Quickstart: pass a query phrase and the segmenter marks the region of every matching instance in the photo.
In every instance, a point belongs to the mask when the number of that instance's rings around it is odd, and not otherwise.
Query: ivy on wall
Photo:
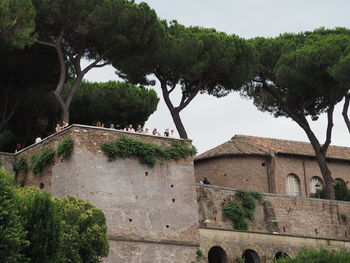
[[[236,190],[236,196],[239,201],[230,201],[228,205],[223,208],[223,216],[231,220],[233,224],[233,228],[239,230],[248,230],[249,226],[248,227],[248,222],[246,219],[252,220],[254,218],[254,214],[256,206],[256,201],[261,201],[263,196],[259,193],[246,190]]]
[[[139,139],[135,139],[125,136],[123,136],[118,139],[114,141],[102,143],[101,147],[102,151],[107,155],[109,161],[113,161],[120,157],[138,156],[140,162],[147,165],[150,167],[154,167],[157,158],[166,159],[164,160],[173,159],[182,159],[188,156],[192,156],[196,154],[196,150],[194,146],[189,146],[179,142],[174,142],[170,147],[166,147],[158,145],[154,143],[148,142]]]
[[[63,159],[69,157],[73,151],[74,145],[74,140],[72,138],[68,137],[69,138],[66,138],[59,143],[57,149],[57,155]]]
[[[45,166],[51,163],[54,157],[55,153],[55,151],[48,147],[43,147],[39,153],[31,157],[31,161],[32,165],[31,164],[31,169],[34,174],[38,174],[41,173]]]

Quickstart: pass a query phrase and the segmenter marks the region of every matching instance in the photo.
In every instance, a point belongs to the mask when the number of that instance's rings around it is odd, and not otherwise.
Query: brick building
[[[231,140],[220,145],[196,157],[194,162],[195,166],[196,183],[205,177],[214,185],[239,189],[247,189],[267,193],[271,193],[306,197],[315,192],[318,187],[324,185],[323,179],[317,163],[313,149],[310,143],[250,136],[236,135]],[[327,153],[327,161],[333,177],[337,181],[341,181],[347,184],[350,180],[350,148],[346,147],[330,146]]]

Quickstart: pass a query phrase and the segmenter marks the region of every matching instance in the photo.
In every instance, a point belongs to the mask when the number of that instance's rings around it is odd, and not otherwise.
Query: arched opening
[[[276,253],[274,259],[275,260],[276,260],[287,257],[289,258],[288,254],[284,253],[286,252],[280,251]]]
[[[226,252],[222,248],[218,246],[215,246],[211,248],[208,253],[208,263],[228,263],[227,256]]]
[[[260,258],[257,252],[253,250],[249,249],[243,252],[242,258],[243,258],[245,263],[260,263]]]
[[[337,178],[334,180],[336,184],[342,185],[346,185],[346,184],[344,180],[340,178]]]
[[[316,176],[315,176],[311,178],[310,187],[310,193],[315,193],[318,191],[316,190],[321,190],[324,185],[323,181],[320,177]]]
[[[289,174],[286,179],[286,189],[287,195],[298,196],[302,195],[301,194],[300,185],[300,181],[297,175],[293,174]]]

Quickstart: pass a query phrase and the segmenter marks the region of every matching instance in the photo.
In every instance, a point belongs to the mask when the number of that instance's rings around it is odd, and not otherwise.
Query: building
[[[204,176],[214,185],[228,187],[238,189],[247,189],[261,192],[296,196],[309,197],[311,193],[315,193],[317,188],[323,187],[324,183],[313,149],[310,143],[276,139],[239,135],[235,135],[231,140],[220,145],[196,157],[194,162],[195,168],[196,182],[200,182]],[[327,153],[327,160],[334,179],[348,184],[350,180],[350,148],[346,147],[330,146]]]
[[[302,154],[296,150],[292,152],[286,145],[282,152],[283,141],[244,136],[234,136],[241,139],[231,143],[226,143],[197,157],[194,164],[192,156],[178,160],[158,160],[157,164],[152,168],[140,163],[136,157],[121,158],[109,163],[101,148],[101,144],[125,136],[136,138],[168,147],[175,141],[190,145],[191,141],[148,135],[80,125],[72,125],[67,128],[15,154],[0,153],[0,159],[4,167],[11,170],[11,163],[20,156],[29,159],[44,147],[56,149],[59,142],[68,137],[74,139],[74,151],[70,158],[63,160],[56,156],[52,164],[44,168],[40,176],[28,172],[26,185],[38,187],[56,196],[73,195],[92,202],[106,214],[110,249],[109,256],[103,261],[110,263],[130,263],[134,262],[147,263],[229,263],[236,262],[243,257],[246,263],[265,263],[284,255],[295,256],[299,248],[306,247],[337,249],[344,246],[350,248],[350,202],[345,202],[305,198],[310,188],[302,182],[320,174],[314,166],[312,153]],[[249,231],[234,230],[230,221],[222,216],[222,210],[235,196],[236,190],[232,188],[245,188],[264,192],[262,201],[257,204],[253,220],[249,220]],[[347,149],[335,147],[331,161],[333,172],[343,180],[347,181],[347,156],[341,153]],[[286,178],[290,174],[296,174],[300,181],[301,196],[284,195]],[[259,147],[248,142],[256,140],[266,144],[268,140],[276,141],[275,148]],[[196,184],[202,176],[207,176],[213,185]],[[300,144],[286,141],[292,145]]]

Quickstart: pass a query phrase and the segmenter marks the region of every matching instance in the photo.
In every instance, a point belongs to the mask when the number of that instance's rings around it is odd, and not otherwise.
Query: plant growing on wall
[[[16,173],[16,175],[21,172],[27,174],[29,169],[27,159],[25,157],[21,156],[20,158],[16,159],[13,163],[12,167],[14,172]]]
[[[223,208],[223,216],[231,220],[233,224],[233,228],[239,230],[248,230],[248,223],[246,219],[252,220],[254,218],[254,214],[256,206],[256,200],[261,201],[262,197],[260,193],[256,192],[253,192],[245,190],[236,190],[236,196],[240,201],[231,201],[228,205]]]
[[[72,138],[68,137],[69,138],[66,138],[59,143],[57,149],[57,155],[63,159],[69,157],[73,151],[74,145],[74,140]]]
[[[147,165],[153,168],[156,162],[156,158],[166,159],[182,159],[188,156],[196,154],[196,150],[193,146],[189,146],[178,142],[174,142],[170,147],[166,147],[158,145],[154,143],[148,142],[139,139],[135,139],[125,136],[123,136],[115,141],[103,143],[101,146],[101,148],[108,158],[108,161],[113,161],[120,157],[138,156],[140,162]]]
[[[39,174],[44,168],[47,165],[53,160],[55,153],[52,149],[48,147],[44,147],[39,153],[33,156],[32,156],[31,160],[32,164],[31,169],[32,170],[34,174]]]

